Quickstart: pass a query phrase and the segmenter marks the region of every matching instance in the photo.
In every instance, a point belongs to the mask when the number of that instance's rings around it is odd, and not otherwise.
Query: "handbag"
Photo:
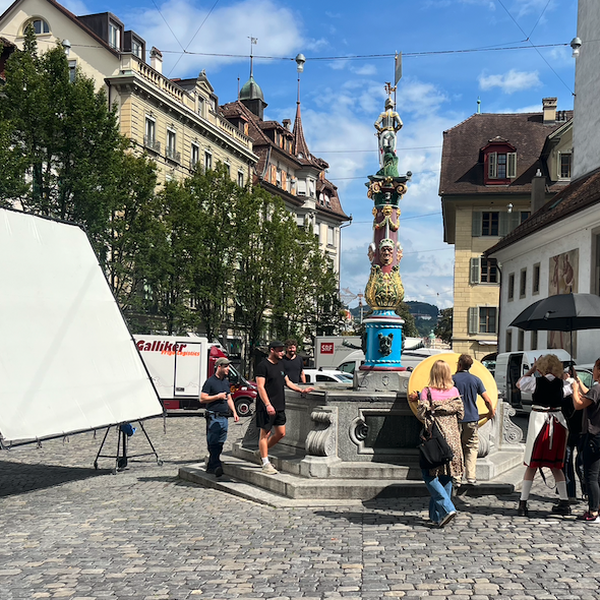
[[[424,429],[421,435],[422,443],[418,446],[420,455],[419,462],[421,469],[430,470],[448,463],[454,458],[454,452],[440,431],[434,420],[430,433]],[[431,405],[431,394],[428,388],[428,398]]]

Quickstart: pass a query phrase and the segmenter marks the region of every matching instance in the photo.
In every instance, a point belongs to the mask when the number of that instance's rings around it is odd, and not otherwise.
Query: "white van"
[[[427,348],[416,348],[418,349],[406,350],[401,354],[401,362],[402,366],[410,370],[414,369],[421,361],[435,354],[441,354],[449,352],[450,350]],[[349,354],[344,362],[337,367],[337,370],[352,374],[356,370],[365,362],[365,355],[360,349]]]
[[[532,399],[531,394],[522,393],[516,386],[517,381],[529,370],[537,358],[546,354],[554,354],[562,361],[564,366],[567,367],[574,364],[569,353],[561,349],[539,349],[525,351],[501,353],[497,355],[494,375],[498,390],[498,393],[504,397],[505,401],[518,410],[531,411]]]

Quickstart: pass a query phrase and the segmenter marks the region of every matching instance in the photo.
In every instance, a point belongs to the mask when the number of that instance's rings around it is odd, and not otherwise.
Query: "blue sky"
[[[368,279],[367,247],[371,239],[372,202],[366,197],[365,180],[378,169],[374,122],[384,106],[384,84],[393,77],[393,53],[403,52],[403,77],[397,89],[397,109],[404,123],[397,142],[400,172],[413,171],[413,177],[402,203],[400,239],[405,251],[400,269],[408,300],[421,300],[443,307],[452,306],[453,248],[443,242],[441,208],[438,193],[442,133],[477,112],[477,97],[481,98],[481,112],[517,112],[540,111],[542,97],[557,96],[559,110],[573,109],[574,63],[568,43],[576,34],[577,0],[401,0],[375,4],[353,0],[340,1],[208,0],[151,0],[93,1],[69,0],[62,3],[77,15],[111,11],[146,40],[148,49],[156,45],[164,54],[163,72],[170,77],[192,77],[204,68],[222,104],[236,99],[239,79],[242,86],[249,74],[250,36],[256,37],[254,74],[268,102],[265,119],[294,118],[296,97],[296,54],[301,52],[308,58],[300,81],[304,132],[311,152],[330,163],[328,178],[337,185],[344,210],[353,216],[353,224],[343,230],[341,287],[361,294]],[[0,13],[11,3],[0,0]]]

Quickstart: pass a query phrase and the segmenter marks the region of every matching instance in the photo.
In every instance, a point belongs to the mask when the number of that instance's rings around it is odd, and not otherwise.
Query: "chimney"
[[[546,179],[541,172],[539,168],[532,180],[531,195],[531,212],[532,214],[539,210],[546,202]]]
[[[150,54],[151,60],[151,67],[158,72],[162,74],[162,53],[156,47],[152,47]]]
[[[289,119],[284,119],[282,122],[283,125],[286,130],[290,130],[291,120]]]
[[[554,124],[556,120],[557,97],[549,97],[547,98],[543,98],[543,124]]]

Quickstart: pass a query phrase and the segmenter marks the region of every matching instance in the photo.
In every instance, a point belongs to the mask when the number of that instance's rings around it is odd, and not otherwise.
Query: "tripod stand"
[[[139,427],[143,433],[152,451],[144,453],[129,455],[127,454],[128,436],[121,426],[126,424],[111,425],[107,429],[94,462],[94,469],[98,470],[98,459],[102,457],[115,459],[115,466],[112,471],[114,475],[118,471],[125,469],[128,463],[128,458],[133,458],[152,455],[156,457],[156,463],[162,467],[163,461],[159,459],[158,455],[145,429],[142,421],[137,421]],[[109,455],[101,454],[103,448],[109,433],[112,428],[116,428],[117,434],[117,444],[116,455]]]

